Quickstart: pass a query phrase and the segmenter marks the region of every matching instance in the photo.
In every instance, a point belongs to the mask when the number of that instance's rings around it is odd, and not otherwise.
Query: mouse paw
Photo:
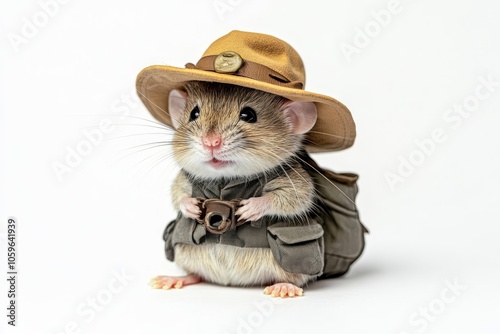
[[[235,215],[239,216],[238,221],[255,221],[259,219],[267,213],[268,213],[271,206],[271,200],[268,198],[263,196],[261,197],[254,197],[240,201],[240,206],[236,212]]]
[[[192,274],[185,276],[157,276],[150,280],[149,285],[153,288],[158,289],[162,289],[167,290],[172,288],[179,289],[187,285],[196,284],[202,282],[202,280],[199,276]]]
[[[189,197],[185,197],[180,201],[179,206],[180,210],[185,217],[190,218],[196,219],[200,217],[201,211],[198,205],[198,202],[196,198]]]
[[[269,295],[274,298],[280,296],[281,298],[301,296],[303,295],[303,289],[289,283],[279,283],[269,286],[264,289],[264,294]]]

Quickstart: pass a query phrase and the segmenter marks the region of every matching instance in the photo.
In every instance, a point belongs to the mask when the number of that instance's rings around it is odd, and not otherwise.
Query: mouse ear
[[[177,129],[181,123],[180,119],[184,113],[187,99],[187,93],[183,91],[177,89],[173,89],[169,94],[168,107],[169,114],[171,118],[174,128]]]
[[[313,102],[286,101],[280,109],[290,121],[291,127],[292,132],[296,134],[302,134],[307,132],[315,125],[317,118],[317,108]]]

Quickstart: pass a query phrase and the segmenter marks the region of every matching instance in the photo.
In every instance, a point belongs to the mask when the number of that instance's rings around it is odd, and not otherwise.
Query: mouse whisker
[[[122,152],[129,150],[137,149],[137,148],[149,145],[153,145],[153,146],[142,148],[138,150],[130,152],[124,155],[118,159],[115,163],[117,163],[122,160],[132,155],[141,153],[142,152],[150,150],[155,148],[169,146],[170,143],[166,142],[157,142],[155,143],[147,143],[135,146],[120,150]]]
[[[313,166],[306,161],[295,154],[295,157],[303,163],[309,166],[309,168],[313,169],[315,171],[320,175],[327,181],[331,184],[344,196],[351,202],[354,204],[354,203],[341,189],[328,178],[322,173]],[[279,149],[284,150],[284,149],[271,143],[270,144],[278,148]],[[289,153],[289,152],[290,151],[286,152]]]
[[[139,133],[126,135],[113,137],[109,138],[105,138],[104,140],[111,140],[127,138],[136,136],[151,135],[167,135],[166,133],[154,132],[150,133]]]
[[[174,141],[158,141],[154,142],[150,142],[133,146],[128,148],[128,149],[132,149],[145,146],[151,145],[155,145],[160,144],[157,146],[169,146],[174,144]]]
[[[296,187],[292,180],[286,171],[283,167],[283,164],[286,164],[290,169],[294,171],[302,178],[307,182],[307,180],[297,171],[285,160],[281,165],[280,163],[280,167],[283,171],[289,180],[294,190],[298,200],[300,201],[298,195]],[[273,152],[268,150],[263,150],[270,154],[276,156],[277,158],[281,158],[278,155]]]
[[[156,152],[155,152],[143,159],[142,159],[136,163],[131,167],[128,169],[130,170],[134,168],[143,162],[154,157],[158,155],[165,155],[172,156],[172,153],[170,152],[162,151],[158,151]],[[113,165],[117,164],[124,159],[132,155],[133,154],[138,154],[142,152],[145,152],[144,148],[143,150],[132,152],[120,157],[115,161],[111,164]]]
[[[172,130],[171,129],[171,128],[165,124],[154,120],[136,116],[127,115],[119,114],[101,113],[98,113],[94,114],[68,114],[71,116],[77,116],[94,117],[98,116],[103,117],[101,116],[114,118],[118,117],[119,118],[131,118],[140,120],[158,125],[166,129]]]
[[[295,185],[290,177],[286,171],[283,167],[283,165],[280,165],[280,167],[283,171],[290,182],[294,190],[294,192],[297,198],[297,201],[300,202],[300,201],[297,190],[295,186]]]
[[[152,101],[144,94],[140,91],[138,90],[137,92],[144,98],[149,102],[152,104],[157,108],[170,117],[169,113],[165,110],[160,107]]]
[[[148,160],[157,158],[157,156],[163,157],[164,155],[165,157],[164,152],[160,151],[157,151],[142,159],[141,159],[137,162],[131,167],[130,166],[130,170],[133,169],[144,162]],[[140,152],[135,152],[138,153]]]
[[[353,139],[356,137],[348,137],[336,135],[323,132],[317,131],[312,131],[312,130],[308,132],[311,133],[315,133],[319,134],[336,138],[345,139]],[[312,143],[311,140],[310,142]]]
[[[154,158],[157,160],[152,162],[155,163],[145,172],[141,180],[145,178],[153,169],[161,163],[165,161],[167,159],[171,157],[168,155],[164,155],[162,156]],[[144,159],[142,160],[146,160],[148,159]],[[150,158],[152,158],[151,156]]]
[[[172,128],[161,122],[153,120],[135,116],[127,115],[114,115],[112,116],[131,118],[136,119],[152,123],[170,131],[172,130]]]
[[[137,168],[136,172],[133,175],[134,178],[137,177],[139,178],[139,183],[142,183],[146,176],[159,164],[170,158],[170,154],[157,154],[162,152],[157,152],[145,158],[138,162],[133,166],[129,168],[129,171],[135,168]],[[161,173],[161,174],[165,173],[165,170],[171,168],[172,159],[170,159],[168,164],[165,164],[165,167]],[[153,165],[148,168],[146,165],[150,160]],[[143,165],[144,167],[139,166]]]
[[[301,160],[304,164],[308,165],[309,167],[310,168],[317,172],[320,175],[327,181],[332,185],[344,196],[352,203],[355,204],[353,200],[348,196],[335,184],[328,178],[313,166],[306,161],[301,158],[297,156],[297,159]]]
[[[166,128],[153,125],[136,123],[110,123],[110,125],[115,126],[138,126],[154,128],[162,130],[168,130],[172,132],[174,131],[171,129]],[[94,125],[90,126],[82,127],[75,128],[75,130],[81,130],[98,128],[101,126],[99,125]]]

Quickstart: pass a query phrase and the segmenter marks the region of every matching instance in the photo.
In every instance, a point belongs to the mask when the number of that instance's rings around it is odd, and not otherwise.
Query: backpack
[[[313,178],[318,199],[318,220],[323,228],[324,248],[324,264],[323,273],[319,278],[330,278],[344,275],[350,267],[362,254],[365,244],[364,234],[368,232],[360,220],[355,200],[358,190],[357,183],[358,175],[351,173],[337,173],[320,167],[307,153],[303,152],[299,156],[302,166]]]

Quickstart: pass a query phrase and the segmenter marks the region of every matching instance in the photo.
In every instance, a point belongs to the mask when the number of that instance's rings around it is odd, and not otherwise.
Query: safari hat
[[[306,135],[304,143],[308,152],[321,152],[342,150],[353,145],[356,133],[354,121],[348,108],[332,97],[305,91],[305,72],[303,63],[298,53],[287,43],[273,36],[250,32],[232,31],[211,44],[196,64],[189,63],[183,68],[161,65],[148,66],[139,73],[136,82],[137,93],[147,108],[156,119],[172,128],[172,121],[168,112],[168,99],[170,91],[181,87],[190,81],[198,81],[224,83],[246,87],[278,95],[294,101],[309,102],[314,102],[318,112],[318,117],[315,125]]]

